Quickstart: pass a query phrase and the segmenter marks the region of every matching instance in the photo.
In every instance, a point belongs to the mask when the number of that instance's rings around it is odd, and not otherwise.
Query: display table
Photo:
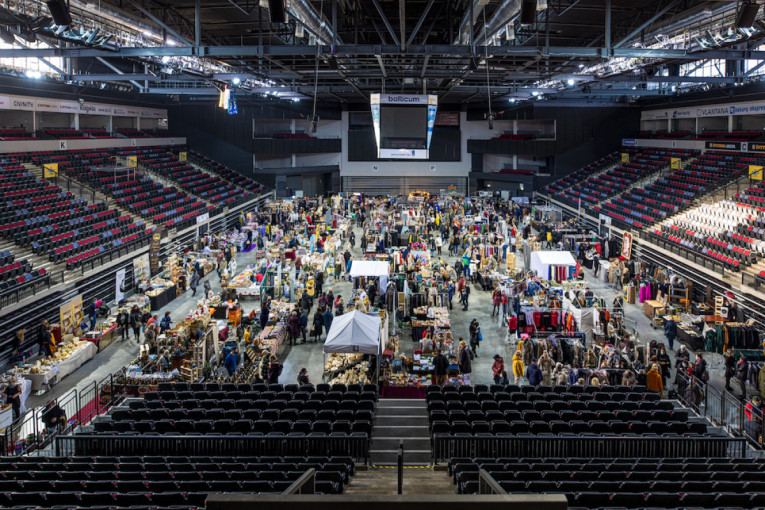
[[[95,344],[99,352],[109,346],[114,341],[114,334],[118,327],[116,323],[105,330],[98,330],[89,332],[83,336],[83,339]]]
[[[652,319],[656,315],[665,315],[665,305],[658,301],[654,300],[648,300],[644,302],[644,312],[646,316]]]
[[[677,331],[677,340],[680,342],[689,346],[691,350],[696,351],[703,351],[705,343],[703,337],[694,330],[687,329],[681,328],[678,324]]]
[[[98,351],[98,349],[94,343],[88,342],[83,342],[73,351],[71,355],[64,359],[57,362],[58,374],[59,381],[76,370],[84,363],[93,358]]]
[[[426,395],[426,390],[424,387],[402,386],[382,386],[381,391],[382,389],[381,397],[384,398],[418,399],[425,399]]]
[[[49,387],[57,382],[58,367],[54,365],[47,371],[40,373],[25,373],[19,374],[25,379],[23,380],[28,381],[30,387],[30,391],[47,391]]]
[[[172,285],[162,292],[155,296],[149,296],[152,311],[156,311],[159,310],[168,304],[176,298],[176,285]]]

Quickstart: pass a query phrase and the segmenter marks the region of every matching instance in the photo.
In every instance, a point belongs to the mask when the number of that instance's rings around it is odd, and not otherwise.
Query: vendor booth
[[[358,383],[370,383],[375,381],[369,379],[370,366],[369,361],[364,355],[375,355],[375,371],[377,371],[381,346],[382,321],[378,314],[365,314],[355,310],[336,317],[333,321],[324,344],[323,352],[330,355],[325,365],[324,375],[333,383],[353,384]]]
[[[531,253],[530,262],[530,269],[537,272],[538,277],[549,280],[554,280],[559,282],[573,278],[573,270],[576,265],[576,261],[569,251],[535,251]]]
[[[371,260],[365,260],[363,261],[353,261],[351,266],[350,275],[352,278],[367,277],[380,277],[379,289],[384,290],[387,286],[387,282],[390,270],[390,266],[388,262]]]

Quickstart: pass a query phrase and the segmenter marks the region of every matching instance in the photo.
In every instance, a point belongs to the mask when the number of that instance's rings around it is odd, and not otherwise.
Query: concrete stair
[[[404,449],[404,461],[405,465],[429,466],[431,462],[431,446],[426,401],[418,399],[381,399],[378,403],[374,425],[374,431],[370,451],[372,465],[396,465],[398,460],[398,452],[399,444],[403,443]]]
[[[403,495],[424,494],[456,494],[456,488],[446,471],[436,471],[431,468],[405,468],[403,474],[403,484],[402,491]],[[345,494],[363,494],[396,495],[398,484],[398,471],[394,466],[385,468],[372,468],[366,471],[357,471],[345,489]]]

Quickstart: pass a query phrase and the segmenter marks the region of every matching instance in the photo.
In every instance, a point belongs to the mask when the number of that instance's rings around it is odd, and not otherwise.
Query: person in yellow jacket
[[[525,367],[521,355],[521,351],[517,350],[513,356],[512,365],[513,373],[515,377],[515,384],[518,384],[520,379],[525,372]]]

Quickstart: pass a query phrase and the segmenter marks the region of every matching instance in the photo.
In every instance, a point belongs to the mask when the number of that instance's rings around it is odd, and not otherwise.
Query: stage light
[[[7,30],[3,29],[0,29],[0,40],[8,44],[14,44],[15,42],[15,37],[12,33]]]

